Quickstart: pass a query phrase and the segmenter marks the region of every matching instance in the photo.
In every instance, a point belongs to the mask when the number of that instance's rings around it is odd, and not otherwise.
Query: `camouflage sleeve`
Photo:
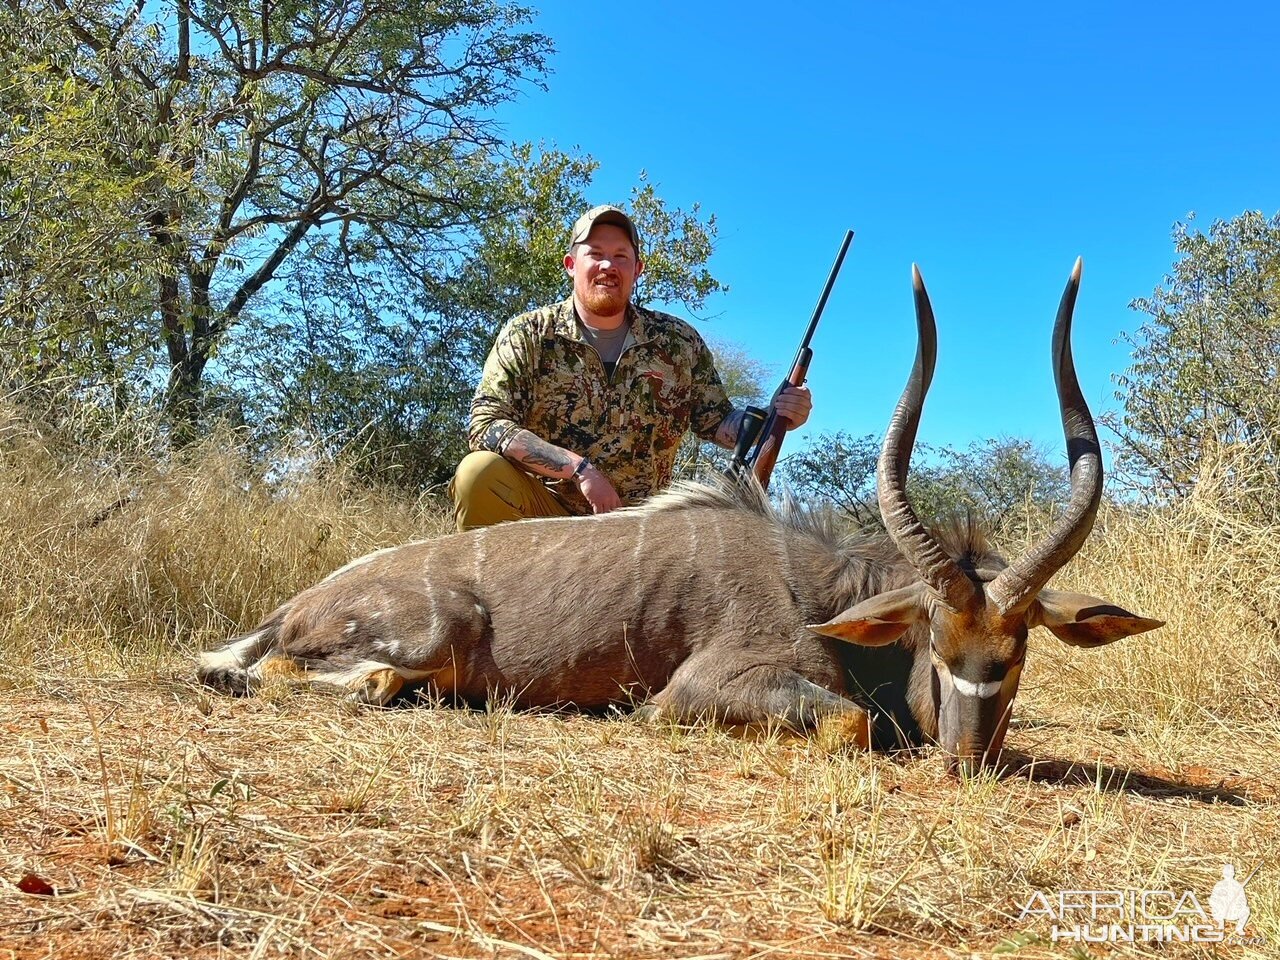
[[[698,336],[694,345],[693,369],[691,373],[692,391],[692,412],[689,427],[699,438],[716,443],[716,432],[723,420],[733,412],[734,408],[725,392],[711,351]]]
[[[481,378],[471,405],[468,433],[469,448],[474,451],[485,450],[503,453],[514,435],[522,429],[532,402],[532,387],[538,360],[539,339],[532,327],[523,317],[515,317],[502,327],[485,362]]]

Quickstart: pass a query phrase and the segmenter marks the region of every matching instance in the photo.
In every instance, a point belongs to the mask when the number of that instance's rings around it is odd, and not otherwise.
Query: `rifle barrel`
[[[848,230],[845,235],[839,251],[825,284],[803,339],[800,346],[801,351],[809,346],[840,270],[844,259],[854,237],[854,230]]]
[[[811,341],[854,235],[854,230],[847,230],[837,255],[789,372],[776,392],[775,396],[789,385],[798,387],[804,382],[812,356]],[[767,489],[770,476],[775,465],[787,427],[785,420],[780,421],[775,404],[771,401],[767,414],[767,418],[760,429],[752,450],[743,460],[743,465],[751,467],[762,487]]]

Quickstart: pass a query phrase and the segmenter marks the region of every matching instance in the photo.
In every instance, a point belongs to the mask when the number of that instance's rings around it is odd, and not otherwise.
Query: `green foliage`
[[[737,409],[747,405],[765,406],[768,401],[768,368],[735,344],[715,337],[707,337],[707,343],[715,358],[716,367],[727,395]],[[725,471],[731,459],[731,452],[689,434],[685,438],[677,454],[674,473],[677,478],[693,478],[703,474]]]
[[[856,436],[841,431],[821,434],[811,439],[805,447],[781,458],[776,471],[793,489],[807,497],[830,502],[851,517],[859,527],[879,523],[879,514],[875,494],[876,463],[880,453],[881,440],[873,435]]]
[[[38,384],[49,398],[71,388],[100,393],[109,406],[124,407],[132,390],[146,380],[141,356],[153,334],[145,301],[163,267],[145,233],[150,197],[160,184],[173,180],[175,171],[163,162],[143,173],[122,162],[121,145],[144,136],[133,115],[118,113],[116,87],[65,68],[66,55],[45,21],[0,8],[0,352],[4,359],[1,375],[12,386]]]
[[[973,443],[964,451],[946,447],[924,449],[924,463],[914,469],[908,481],[908,490],[921,516],[931,518],[963,515],[969,513],[985,518],[993,529],[1020,534],[1029,515],[1045,514],[1066,503],[1070,493],[1069,475],[1061,452],[1049,453],[1024,438],[1001,437]]]
[[[119,288],[133,293],[129,319],[166,368],[165,397],[181,437],[192,437],[204,399],[204,372],[217,353],[232,348],[237,327],[300,247],[324,237],[348,260],[419,265],[458,250],[479,216],[498,213],[480,203],[490,192],[481,175],[499,142],[491,121],[493,108],[541,80],[551,42],[526,28],[532,11],[493,0],[385,0],[211,4],[166,0],[148,6],[124,0],[35,0],[0,7],[0,58],[15,81],[4,90],[11,119],[2,139],[4,154],[19,164],[23,194],[11,198],[44,241],[36,258],[20,255],[26,238],[10,232],[2,269],[4,325],[24,342],[72,344],[86,332],[79,300],[94,301],[92,286],[117,286],[111,265],[142,262],[119,278]],[[110,242],[94,266],[74,267],[69,280],[33,293],[59,248],[54,224],[73,234],[60,239],[64,250],[94,250],[94,230],[126,237],[124,245]],[[39,91],[50,84],[66,92],[41,104]],[[50,132],[60,152],[42,153],[39,146]],[[91,278],[89,294],[75,289],[82,274]],[[37,110],[21,106],[34,96]]]
[[[1116,463],[1125,479],[1139,492],[1162,500],[1187,495],[1197,482],[1206,454],[1220,447],[1256,444],[1280,431],[1280,393],[1275,389],[1280,372],[1280,213],[1270,219],[1252,210],[1227,221],[1215,221],[1206,235],[1180,222],[1172,232],[1178,258],[1171,273],[1149,298],[1135,299],[1130,306],[1149,317],[1136,332],[1123,337],[1133,350],[1133,362],[1124,375],[1115,378],[1124,413],[1105,419],[1121,441]]]
[[[694,203],[689,211],[669,208],[642,171],[639,185],[633,189],[628,208],[642,238],[644,271],[637,284],[636,297],[639,303],[681,304],[696,312],[711,294],[728,290],[711,275],[705,265],[713,250],[717,229],[714,214],[704,221],[700,219],[700,204]]]
[[[572,222],[589,204],[585,196],[598,165],[590,157],[579,157],[544,146],[516,145],[509,160],[491,160],[483,176],[491,189],[484,206],[490,213],[478,221],[475,239],[467,254],[425,280],[423,309],[449,318],[474,332],[477,340],[469,345],[476,360],[481,362],[502,320],[566,297],[569,287],[562,263]]]
[[[983,518],[996,530],[1020,532],[1028,515],[1047,512],[1067,501],[1070,483],[1065,466],[1026,439],[996,438],[974,443],[964,450],[918,445],[908,478],[908,494],[918,515],[927,522],[970,513]],[[856,437],[840,432],[819,435],[804,449],[782,460],[779,469],[790,484],[805,495],[830,501],[861,526],[880,524],[874,477],[882,440],[872,435]]]
[[[279,311],[270,318],[248,317],[238,351],[221,360],[218,381],[237,417],[250,424],[254,444],[265,451],[283,444],[304,444],[316,458],[341,461],[348,475],[367,481],[416,490],[445,482],[466,444],[461,420],[469,404],[474,382],[470,357],[450,327],[431,315],[410,317],[406,297],[371,275],[346,288],[342,272],[315,250],[288,275]]]

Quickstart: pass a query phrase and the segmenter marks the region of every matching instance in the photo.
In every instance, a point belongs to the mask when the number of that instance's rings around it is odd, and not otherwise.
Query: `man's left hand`
[[[810,390],[805,386],[787,386],[775,397],[774,404],[777,414],[786,420],[788,430],[800,427],[807,421],[812,408],[812,398]]]

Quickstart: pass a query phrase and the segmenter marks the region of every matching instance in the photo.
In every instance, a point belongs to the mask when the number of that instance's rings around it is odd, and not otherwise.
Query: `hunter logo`
[[[1236,933],[1243,936],[1245,924],[1250,914],[1244,884],[1234,879],[1235,869],[1233,865],[1227,863],[1223,868],[1223,879],[1216,884],[1210,896],[1210,910],[1214,919],[1220,927],[1225,927],[1226,923],[1231,922],[1235,924]],[[1252,873],[1245,882],[1252,878]]]
[[[1206,911],[1194,891],[1165,889],[1062,890],[1055,893],[1034,892],[1022,906],[1019,920],[1025,923],[1041,920],[1051,924],[1050,936],[1053,941],[1105,943],[1161,942],[1232,943],[1261,942],[1260,938],[1247,936],[1246,927],[1250,914],[1245,887],[1261,867],[1255,868],[1242,882],[1236,879],[1234,865],[1227,864],[1222,867],[1222,878],[1211,890]]]

